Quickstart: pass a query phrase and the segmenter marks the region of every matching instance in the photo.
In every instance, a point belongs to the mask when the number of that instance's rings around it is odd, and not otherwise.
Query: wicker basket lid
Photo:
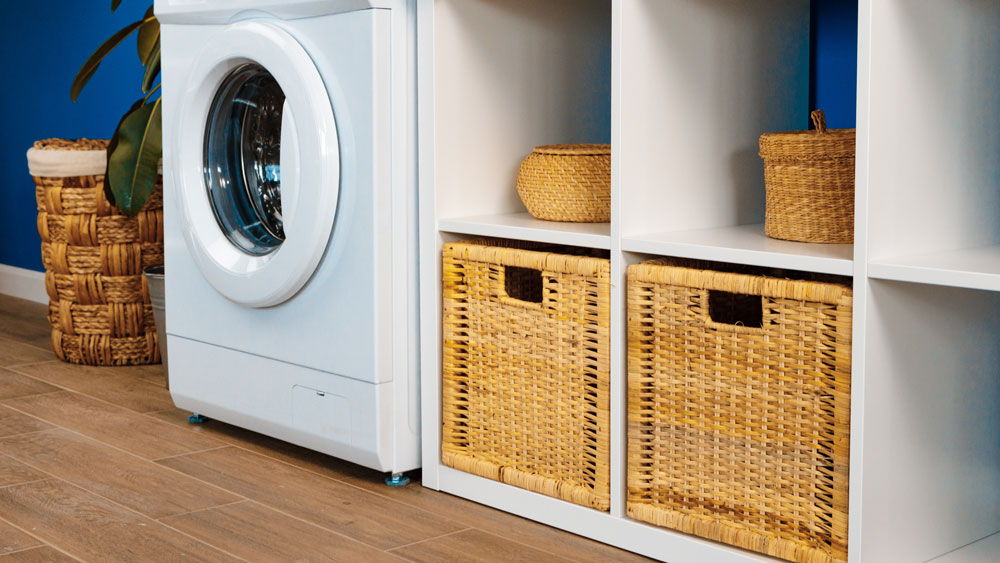
[[[608,144],[557,144],[555,145],[534,146],[533,152],[537,154],[575,156],[602,155],[610,155],[612,147]]]
[[[52,138],[36,141],[27,152],[29,173],[36,177],[63,177],[101,175],[105,173],[107,162],[106,150],[109,140],[83,138],[74,140]]]
[[[816,129],[762,134],[759,141],[760,155],[763,159],[787,160],[823,160],[855,158],[856,129],[827,129],[825,115],[822,110],[815,110],[810,115]]]

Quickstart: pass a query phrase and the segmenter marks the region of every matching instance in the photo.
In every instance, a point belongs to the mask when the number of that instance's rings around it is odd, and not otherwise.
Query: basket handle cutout
[[[812,111],[810,115],[811,120],[817,133],[822,134],[827,132],[827,127],[825,118],[825,114],[822,110],[818,109]]]
[[[738,294],[714,290],[710,290],[708,294],[708,310],[710,319],[716,323],[756,328],[763,328],[763,301],[760,295],[750,295]]]
[[[504,288],[508,297],[515,300],[531,303],[540,304],[543,300],[543,278],[541,270],[510,266],[504,266]]]

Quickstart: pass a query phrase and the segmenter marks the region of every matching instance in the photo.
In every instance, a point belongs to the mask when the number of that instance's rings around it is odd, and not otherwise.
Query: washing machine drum
[[[280,179],[281,127],[285,96],[277,82],[267,70],[256,64],[247,64],[231,72],[219,89],[211,108],[205,135],[204,166],[210,202],[220,228],[233,244],[250,255],[265,255],[277,250],[285,239],[282,217]]]
[[[208,43],[192,69],[179,117],[173,165],[181,210],[187,229],[186,244],[207,281],[221,294],[238,304],[255,307],[274,306],[296,294],[316,270],[332,234],[339,191],[339,147],[334,113],[320,74],[303,48],[286,31],[266,23],[242,22],[228,27]]]

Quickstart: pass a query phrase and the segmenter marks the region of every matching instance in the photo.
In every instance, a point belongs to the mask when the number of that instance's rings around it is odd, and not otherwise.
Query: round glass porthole
[[[228,239],[238,248],[249,255],[262,256],[275,251],[285,240],[282,216],[280,184],[280,154],[282,113],[285,96],[277,82],[267,70],[256,64],[246,64],[234,69],[222,82],[209,109],[204,144],[204,174],[209,197],[216,220]]]

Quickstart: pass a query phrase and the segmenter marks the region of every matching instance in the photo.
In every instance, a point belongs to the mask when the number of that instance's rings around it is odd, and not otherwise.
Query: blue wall
[[[43,2],[5,2],[0,25],[0,68],[3,86],[0,90],[0,106],[3,110],[3,130],[0,136],[0,243],[0,263],[41,271],[40,240],[37,231],[33,181],[28,173],[25,152],[35,140],[50,137],[77,138],[109,138],[122,115],[140,95],[141,66],[136,53],[134,35],[107,58],[74,104],[69,97],[70,86],[78,69],[98,45],[120,28],[140,18],[152,0],[125,0],[113,15],[110,11],[110,0],[50,0]]]
[[[852,0],[812,0],[811,53],[811,82],[810,109],[823,109],[829,128],[855,128],[856,118],[858,3]]]

